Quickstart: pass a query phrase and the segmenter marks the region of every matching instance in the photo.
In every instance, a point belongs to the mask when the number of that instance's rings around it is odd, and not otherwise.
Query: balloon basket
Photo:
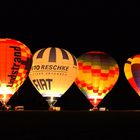
[[[90,111],[99,111],[98,107],[94,107],[90,109],[88,110]]]
[[[48,110],[51,111],[60,111],[62,109],[60,107],[50,106]]]
[[[16,111],[24,111],[24,106],[15,106],[14,109]]]
[[[94,107],[88,110],[91,111],[107,111],[109,110],[105,107],[101,107],[99,109],[98,107]]]

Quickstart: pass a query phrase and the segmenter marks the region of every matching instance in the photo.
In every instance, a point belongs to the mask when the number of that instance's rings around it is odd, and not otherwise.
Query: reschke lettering
[[[33,65],[31,69],[34,70],[47,70],[60,71],[68,71],[69,67],[69,66],[55,65],[34,65],[34,67]]]

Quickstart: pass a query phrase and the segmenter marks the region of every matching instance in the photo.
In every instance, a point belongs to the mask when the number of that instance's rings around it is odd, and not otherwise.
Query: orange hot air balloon
[[[78,64],[78,75],[76,78],[75,83],[77,86],[81,91],[87,98],[93,106],[93,110],[98,109],[97,107],[98,105],[107,94],[114,86],[119,76],[119,68],[117,62],[110,56],[107,53],[103,52],[92,51],[84,54],[77,58]]]
[[[45,98],[48,103],[50,107],[49,109],[55,110],[55,106],[54,105],[57,101],[69,88],[73,83],[77,74],[77,61],[75,57],[71,53],[64,49],[55,47],[47,47],[49,48],[44,48],[37,51],[33,56],[33,61],[31,69],[29,75],[29,77],[33,85],[41,95]],[[58,107],[59,109],[61,108],[59,107]]]
[[[140,54],[137,54],[133,56],[127,60],[124,66],[124,70],[125,76],[128,81],[132,87],[140,97]]]
[[[0,39],[0,100],[6,107],[6,104],[14,93],[15,93],[24,82],[26,78],[28,75],[31,65],[32,59],[31,60],[32,55],[31,52],[28,47],[19,41],[12,39],[7,38],[3,39]]]

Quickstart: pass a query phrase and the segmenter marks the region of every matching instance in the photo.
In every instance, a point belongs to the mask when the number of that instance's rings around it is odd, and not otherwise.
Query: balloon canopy
[[[104,52],[90,51],[92,52],[88,52],[82,55],[77,58],[78,64],[78,74],[76,78],[75,83],[81,91],[87,98],[94,107],[97,107],[98,105],[107,94],[114,86],[119,76],[119,68],[117,62],[110,56],[106,53]]]
[[[31,59],[32,55],[28,47],[19,41],[12,39],[6,38],[4,39],[0,39],[0,101],[6,103],[11,97],[19,88],[24,82],[26,78],[28,75],[31,65]]]
[[[73,83],[77,74],[77,61],[75,57],[71,53],[64,49],[55,47],[50,47],[46,48],[43,48],[37,51],[33,56],[33,61],[30,73],[29,72],[29,77],[33,85],[37,90],[46,100],[49,104],[51,106],[53,106],[58,99],[59,98],[66,92]]]
[[[137,54],[133,56],[127,60],[124,66],[124,70],[125,76],[128,81],[137,94],[140,96],[140,54]]]

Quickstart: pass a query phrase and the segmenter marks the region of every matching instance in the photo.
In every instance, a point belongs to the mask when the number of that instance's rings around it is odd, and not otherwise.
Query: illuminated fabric
[[[0,39],[0,100],[3,100],[8,101],[11,96],[15,93],[24,82],[26,78],[28,75],[31,65],[31,59],[32,55],[28,47],[22,43],[16,40],[10,39],[6,38],[8,39]]]
[[[59,98],[67,91],[74,81],[77,73],[77,61],[75,57],[72,54],[65,50],[60,48],[52,47],[47,47],[49,48],[44,48],[37,51],[33,56],[33,61],[30,73],[29,72],[29,77],[32,83],[39,93],[47,100],[50,105],[54,104],[57,100]]]
[[[139,96],[140,94],[140,54],[136,54],[138,55],[135,55],[127,60],[124,66],[124,70],[125,76],[128,81],[132,87],[136,92]]]
[[[77,58],[78,64],[78,74],[76,78],[75,82],[78,87],[87,98],[92,104],[93,106],[97,106],[106,95],[113,87],[117,81],[119,74],[119,68],[117,63],[112,57],[107,54],[103,52],[97,52],[91,51],[93,52],[88,52],[84,54]]]

